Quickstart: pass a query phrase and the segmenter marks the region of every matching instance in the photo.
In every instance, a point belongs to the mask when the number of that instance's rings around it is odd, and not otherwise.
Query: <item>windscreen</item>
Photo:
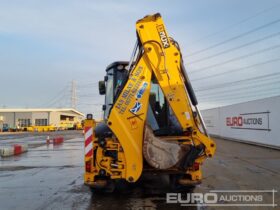
[[[104,112],[104,119],[107,119],[111,108],[113,104],[113,93],[114,87],[113,89],[114,80],[113,73],[113,69],[111,69],[107,72],[108,80],[106,82],[106,91],[105,102],[106,108]]]

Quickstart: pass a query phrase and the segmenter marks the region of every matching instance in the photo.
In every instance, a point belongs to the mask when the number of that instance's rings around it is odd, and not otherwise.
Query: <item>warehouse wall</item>
[[[35,120],[38,119],[47,119],[48,124],[49,122],[49,112],[32,112],[32,125],[35,125]]]
[[[33,120],[38,119],[48,119],[49,117],[49,112],[32,112],[32,118]]]
[[[15,112],[17,113],[11,112],[2,112],[4,113],[0,113],[0,117],[1,116],[3,117],[3,121],[2,124],[5,123],[6,123],[11,127],[16,127],[18,124],[18,120],[21,119],[30,119],[30,120],[32,119],[31,114],[32,113],[24,112]]]
[[[61,122],[65,123],[65,120],[61,120],[61,115],[69,116],[70,117],[74,117],[74,119],[73,123],[77,121],[81,121],[83,118],[83,116],[76,112],[72,110],[61,110],[60,112],[59,108],[57,112],[55,108],[54,110],[51,109],[47,110],[41,109],[43,110],[31,110],[33,109],[21,111],[15,109],[15,111],[8,109],[0,109],[0,132],[3,127],[3,124],[7,124],[11,128],[15,128],[19,126],[23,127],[31,125],[36,125],[36,119],[37,121],[37,125],[43,125],[47,124],[56,126],[56,127],[60,126]]]
[[[0,113],[0,116],[4,117],[3,118],[3,123],[6,123],[10,125],[8,126],[16,126],[14,125],[15,119],[15,113],[8,113],[2,112],[4,113]],[[2,124],[1,127],[2,129]]]
[[[11,125],[12,126],[17,127],[19,124],[19,119],[30,119],[32,122],[32,113],[28,112],[17,112],[15,113],[16,119],[15,124]]]
[[[278,97],[274,97],[263,99],[227,106],[213,109],[203,110],[202,113],[204,120],[210,134],[233,139],[255,143],[259,144],[263,144],[280,147],[280,122],[279,124],[280,116],[280,96],[276,96]]]
[[[59,126],[60,120],[60,113],[58,112],[50,112],[50,119],[49,123],[52,125],[57,126]]]

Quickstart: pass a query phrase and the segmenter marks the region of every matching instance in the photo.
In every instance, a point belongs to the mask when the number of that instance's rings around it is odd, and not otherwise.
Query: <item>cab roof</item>
[[[106,71],[106,72],[110,69],[116,66],[120,65],[124,65],[125,66],[129,64],[129,62],[127,61],[117,61],[115,62],[114,62],[107,66]]]

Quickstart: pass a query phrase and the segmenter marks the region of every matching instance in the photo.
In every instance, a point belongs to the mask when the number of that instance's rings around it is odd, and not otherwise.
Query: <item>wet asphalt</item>
[[[167,178],[164,176],[160,176],[152,174],[147,174],[137,183],[129,188],[126,192],[106,194],[92,194],[89,188],[83,185],[83,140],[81,132],[71,131],[62,133],[51,133],[52,136],[59,135],[64,135],[67,140],[62,144],[57,146],[45,144],[46,134],[40,134],[32,135],[28,134],[0,136],[0,147],[19,142],[27,142],[32,146],[27,153],[16,156],[4,158],[0,158],[0,209],[26,209],[30,210],[41,209],[83,209],[87,210],[94,209],[100,210],[127,209],[139,210],[166,209],[225,209],[220,207],[203,207],[199,206],[189,207],[183,207],[178,204],[166,204],[166,193],[170,191],[167,185]],[[194,192],[206,192],[217,189],[224,190],[229,190],[233,189],[238,190],[258,190],[271,189],[280,190],[280,151],[240,143],[217,139],[217,152],[215,157],[206,161],[203,167],[203,183],[194,190]],[[248,207],[235,207],[227,209],[248,209]],[[273,209],[268,207],[257,207],[252,209]],[[276,203],[280,202],[279,193],[276,196]],[[265,199],[271,199],[268,194]]]

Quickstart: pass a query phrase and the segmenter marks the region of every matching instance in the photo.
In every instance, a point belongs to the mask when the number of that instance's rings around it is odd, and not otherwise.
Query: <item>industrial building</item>
[[[0,131],[17,130],[27,129],[29,127],[51,126],[56,129],[65,129],[74,128],[78,124],[80,124],[84,117],[84,114],[74,109],[70,108],[62,108],[52,109],[48,108],[42,109],[15,109],[5,108],[0,110]]]

